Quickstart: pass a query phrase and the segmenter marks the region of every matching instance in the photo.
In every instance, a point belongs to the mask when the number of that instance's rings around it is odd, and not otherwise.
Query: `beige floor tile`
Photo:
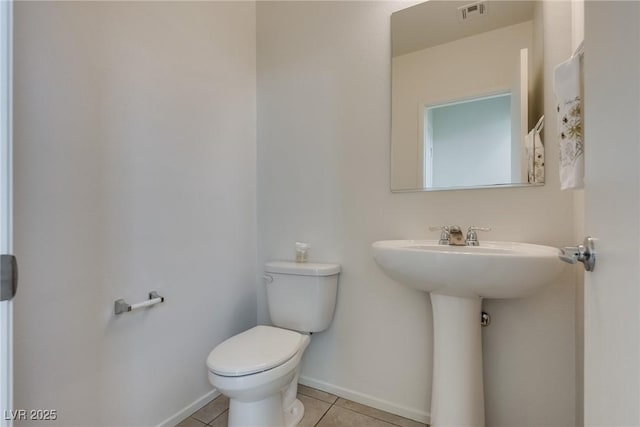
[[[322,391],[300,384],[298,386],[298,393],[310,397],[332,404],[337,400],[337,396],[326,392]]]
[[[209,425],[211,427],[227,427],[228,425],[228,410],[224,412],[212,421]]]
[[[300,423],[297,427],[314,427],[317,423],[327,411],[330,408],[331,404],[326,402],[303,395],[299,393],[298,398],[304,406],[304,416]]]
[[[360,404],[346,399],[340,398],[332,394],[305,386],[299,384],[298,391],[298,397],[305,407],[305,414],[298,427],[387,427],[424,427],[427,425],[421,423]],[[227,427],[229,399],[224,396],[219,396],[176,426],[177,427],[204,427],[206,423],[211,427]]]
[[[229,399],[224,396],[220,396],[210,402],[199,410],[190,416],[206,424],[210,423],[212,421],[221,414],[228,408],[229,404]]]
[[[403,417],[373,408],[342,398],[338,398],[336,405],[359,413],[365,415],[403,427],[425,427],[426,425]]]
[[[178,424],[174,427],[205,427],[205,424],[193,418],[189,417]]]
[[[339,406],[333,405],[317,425],[317,427],[394,427],[393,424],[364,415]]]

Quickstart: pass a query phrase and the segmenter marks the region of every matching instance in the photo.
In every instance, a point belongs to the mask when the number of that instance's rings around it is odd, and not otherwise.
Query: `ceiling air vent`
[[[488,11],[486,1],[480,1],[460,7],[458,9],[458,17],[460,21],[464,21],[480,16],[486,15]]]

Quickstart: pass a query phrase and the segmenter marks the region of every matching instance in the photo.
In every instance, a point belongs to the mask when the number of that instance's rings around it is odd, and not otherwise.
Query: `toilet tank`
[[[332,320],[336,301],[338,278],[341,268],[339,264],[311,263],[300,263],[285,261],[273,261],[265,264],[267,297],[269,312],[272,323],[276,326],[301,332],[319,332],[327,329]]]

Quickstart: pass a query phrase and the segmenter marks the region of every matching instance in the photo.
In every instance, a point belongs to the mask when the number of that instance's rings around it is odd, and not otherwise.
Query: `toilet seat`
[[[245,376],[272,369],[285,363],[293,357],[299,350],[303,341],[303,335],[294,331],[273,327],[260,325],[230,338],[217,346],[209,355],[207,359],[207,365],[210,371],[217,375],[229,377]]]

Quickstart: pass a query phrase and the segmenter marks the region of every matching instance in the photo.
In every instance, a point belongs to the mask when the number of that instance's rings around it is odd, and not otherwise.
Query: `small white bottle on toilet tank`
[[[296,262],[300,263],[304,263],[308,261],[308,252],[311,246],[307,243],[301,242],[297,242],[295,243],[296,251]]]

